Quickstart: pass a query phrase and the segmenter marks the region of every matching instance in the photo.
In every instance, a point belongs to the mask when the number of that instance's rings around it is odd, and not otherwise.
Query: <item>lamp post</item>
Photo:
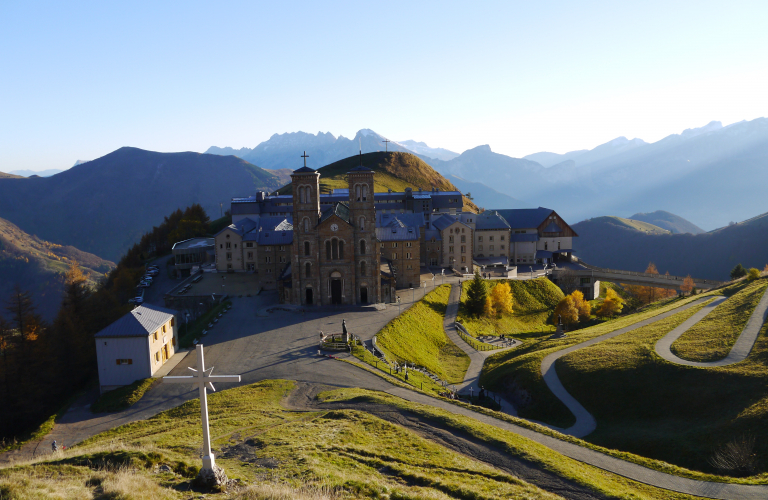
[[[398,306],[398,315],[400,315],[400,309],[401,311],[400,305],[401,301],[400,296],[397,296],[396,299]]]
[[[530,276],[532,280],[533,277],[533,271],[532,266],[529,266],[530,270]]]
[[[423,292],[423,298],[426,294],[427,282],[425,281],[422,282]]]
[[[433,274],[432,276],[433,290],[435,289],[435,280],[436,276]]]
[[[444,283],[444,269],[441,269],[441,285],[445,284]]]
[[[410,289],[412,292],[412,304],[415,303],[415,291],[413,287],[410,287]]]

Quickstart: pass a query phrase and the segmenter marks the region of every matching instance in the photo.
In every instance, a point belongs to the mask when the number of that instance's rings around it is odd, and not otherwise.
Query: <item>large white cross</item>
[[[203,348],[203,344],[197,344],[196,349],[198,370],[189,367],[188,369],[196,373],[196,375],[190,376],[166,376],[162,379],[164,383],[196,383],[199,387],[203,435],[203,468],[213,470],[215,465],[214,455],[211,451],[208,416],[207,397],[206,386],[215,392],[215,389],[212,382],[241,382],[241,375],[222,375],[214,376],[210,374],[214,368],[205,369]]]

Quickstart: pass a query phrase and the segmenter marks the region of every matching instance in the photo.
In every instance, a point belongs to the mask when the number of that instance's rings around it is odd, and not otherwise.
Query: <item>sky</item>
[[[716,120],[726,124],[768,116],[768,2],[651,1],[637,2],[290,2],[16,2],[0,0],[0,170],[68,168],[77,160],[91,160],[126,145],[157,151],[205,151],[209,146],[253,147],[276,133],[321,131],[351,137],[361,128],[369,128],[393,140],[411,139],[458,152],[487,143],[496,152],[518,157],[540,151],[564,152],[591,148],[620,136],[652,141]]]

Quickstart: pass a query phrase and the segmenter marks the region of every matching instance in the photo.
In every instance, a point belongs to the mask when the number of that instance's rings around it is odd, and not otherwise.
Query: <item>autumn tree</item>
[[[484,281],[477,270],[473,279],[469,284],[467,290],[467,297],[465,304],[470,314],[477,316],[483,314],[485,307],[487,295],[487,289]]]
[[[657,300],[675,295],[675,291],[673,289],[669,289],[658,287],[635,285],[630,285],[622,284],[623,287],[643,305],[649,304]],[[648,266],[644,272],[647,274],[658,275],[659,273],[654,263],[650,262]]]
[[[575,304],[574,298],[570,295],[567,295],[561,300],[556,307],[554,313],[554,321],[561,321],[566,325],[571,325],[577,323],[579,320],[579,311]]]
[[[591,305],[589,301],[585,300],[582,292],[578,290],[574,290],[570,295],[574,301],[574,305],[578,311],[579,321],[589,320],[591,315],[592,310]]]
[[[680,286],[680,290],[682,291],[684,295],[687,294],[691,293],[694,287],[694,282],[690,275],[688,275],[683,281],[682,285]]]
[[[750,268],[747,273],[747,280],[750,282],[755,281],[755,280],[760,278],[760,271],[756,268]]]
[[[599,317],[604,318],[612,317],[618,314],[622,311],[624,304],[624,300],[619,296],[615,290],[609,288],[606,293],[606,296],[598,309],[595,314]]]
[[[499,316],[506,314],[511,314],[513,311],[513,300],[510,285],[504,282],[502,282],[495,285],[489,295],[489,299],[492,303],[495,314]]]

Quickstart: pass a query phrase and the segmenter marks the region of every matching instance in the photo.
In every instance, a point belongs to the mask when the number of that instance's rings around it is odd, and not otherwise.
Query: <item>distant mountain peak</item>
[[[706,133],[718,130],[723,128],[722,122],[718,121],[712,121],[703,127],[687,129],[682,132],[680,136],[688,138]]]

